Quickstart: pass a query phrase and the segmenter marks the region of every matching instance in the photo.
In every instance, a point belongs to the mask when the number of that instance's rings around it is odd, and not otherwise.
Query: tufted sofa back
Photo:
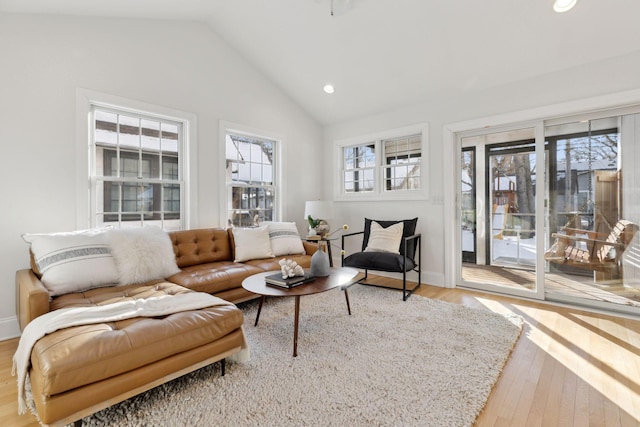
[[[226,229],[218,228],[211,228],[209,229],[200,229],[173,231],[169,233],[172,242],[177,264],[181,268],[205,263],[221,261],[232,261],[233,259],[231,243],[229,235]]]

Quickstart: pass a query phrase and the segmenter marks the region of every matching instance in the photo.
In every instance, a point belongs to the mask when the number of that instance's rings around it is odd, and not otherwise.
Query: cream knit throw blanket
[[[56,310],[38,317],[30,322],[23,331],[16,353],[14,354],[12,376],[17,374],[19,414],[25,413],[27,408],[26,401],[25,382],[30,364],[30,357],[33,346],[40,338],[57,330],[75,326],[123,320],[138,317],[150,317],[163,316],[178,312],[201,309],[207,307],[228,304],[228,302],[212,295],[199,292],[192,292],[183,294],[167,295],[142,299],[132,299],[102,306],[76,307]],[[245,340],[243,344],[243,350],[233,359],[239,362],[247,361],[249,357],[248,345]]]

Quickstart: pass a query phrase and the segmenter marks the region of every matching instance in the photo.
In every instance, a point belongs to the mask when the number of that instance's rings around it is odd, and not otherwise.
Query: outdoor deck
[[[625,287],[618,281],[606,281],[595,283],[592,278],[585,276],[546,273],[545,278],[545,289],[547,294],[554,294],[564,296],[640,307],[640,288]],[[493,266],[464,263],[462,269],[462,277],[465,281],[494,284],[523,289],[531,289],[535,280],[535,272],[528,269]]]

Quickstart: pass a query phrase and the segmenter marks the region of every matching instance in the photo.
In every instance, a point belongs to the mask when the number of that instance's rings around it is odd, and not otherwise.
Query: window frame
[[[412,180],[409,167],[418,165],[420,168],[420,173],[418,181],[422,186],[421,174],[422,176],[422,147],[420,146],[419,156],[412,153],[411,144],[411,139],[420,136],[420,145],[422,142],[422,134],[412,134],[394,138],[386,138],[381,140],[381,147],[383,154],[381,159],[382,189],[383,192],[405,191],[411,191],[414,189],[396,189],[390,188],[390,181],[395,181],[399,178],[395,175],[396,169],[407,168],[407,172],[403,180],[406,179]],[[398,155],[397,144],[406,139],[407,148],[406,154]],[[386,143],[396,143],[396,148],[395,155],[388,155]],[[406,159],[406,162],[398,162],[394,164],[394,160],[396,161],[400,159]],[[419,160],[414,160],[419,157]],[[421,188],[420,186],[417,190]]]
[[[342,187],[345,194],[368,194],[374,192],[377,185],[375,185],[377,169],[377,145],[375,141],[370,141],[360,144],[343,146],[341,152],[342,156],[341,163],[341,171],[340,175],[342,179]],[[360,149],[365,151],[363,155],[366,160],[366,150],[370,147],[373,147],[371,151],[373,152],[373,166],[365,165],[361,167],[357,167],[358,159],[361,156],[357,153]],[[356,191],[355,188],[360,186],[361,182],[366,181],[366,176],[362,181],[360,178],[360,174],[365,174],[369,171],[371,171],[373,185],[371,190]],[[345,150],[350,149],[354,150],[354,155],[353,159],[354,167],[349,169],[345,166],[348,162],[345,156]],[[348,181],[353,183],[354,191],[347,191],[347,186],[346,175],[349,173],[354,175],[353,181]]]
[[[165,191],[170,191],[167,187],[179,186],[180,194],[183,188],[181,147],[184,139],[181,122],[152,116],[145,112],[122,111],[116,108],[108,108],[92,105],[91,126],[91,166],[91,216],[95,226],[111,226],[126,227],[138,224],[152,223],[168,230],[182,229],[183,203],[181,196],[177,214],[165,210]],[[137,135],[122,130],[127,127],[118,120],[115,131],[116,137],[115,143],[96,141],[97,131],[98,113],[123,117],[125,121],[136,120]],[[151,122],[158,125],[158,145],[163,139],[165,125],[176,128],[176,151],[150,148],[145,148],[143,138],[145,131],[144,122]],[[177,167],[175,177],[164,177],[164,160],[174,159]],[[126,142],[127,135],[135,141],[135,145]],[[142,196],[149,191],[152,195],[150,199]],[[151,203],[149,210],[139,207]],[[145,174],[145,165],[150,169]],[[102,214],[102,222],[97,221]],[[101,213],[97,210],[102,205]],[[127,208],[136,205],[131,209]]]
[[[428,153],[429,144],[428,137],[428,123],[414,125],[382,131],[372,134],[334,141],[334,196],[334,200],[338,201],[371,200],[429,200],[428,181],[426,168],[429,164]],[[410,137],[415,135],[421,135],[421,140],[419,189],[386,190],[385,177],[389,167],[384,154],[383,142]],[[346,192],[345,183],[344,152],[345,148],[363,146],[374,145],[375,160],[374,173],[374,186],[373,191],[359,192]]]
[[[179,123],[182,128],[182,139],[178,144],[178,162],[181,206],[180,217],[177,227],[171,227],[166,230],[187,229],[197,222],[197,210],[196,199],[197,189],[196,150],[197,142],[196,138],[197,120],[194,114],[116,96],[77,88],[76,95],[77,126],[76,132],[77,158],[77,229],[97,227],[96,184],[99,180],[95,173],[95,148],[93,130],[93,114],[94,108],[151,119]],[[141,221],[126,221],[104,224],[125,227],[144,225],[145,219]],[[159,183],[163,179],[151,180]]]
[[[280,221],[283,216],[283,194],[286,194],[285,183],[282,158],[284,149],[284,137],[274,132],[264,130],[251,127],[244,125],[221,120],[219,127],[219,168],[220,172],[219,177],[219,223],[224,227],[229,226],[230,197],[232,184],[227,181],[227,167],[226,138],[227,134],[232,134],[253,139],[270,141],[274,144],[272,160],[273,161],[272,182],[268,187],[274,190],[272,214],[272,221]]]

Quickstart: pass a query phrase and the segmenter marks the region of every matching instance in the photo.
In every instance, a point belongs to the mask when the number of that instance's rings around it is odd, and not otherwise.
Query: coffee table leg
[[[254,326],[257,326],[258,324],[259,319],[263,303],[266,297],[265,296],[261,296],[261,297],[258,309]]]
[[[293,353],[293,357],[297,357],[297,346],[298,332],[299,318],[300,300],[300,296],[296,296],[295,299],[295,307],[294,328],[294,338]]]
[[[344,288],[344,292],[347,306],[348,310],[348,314],[351,315],[350,305],[349,300],[347,288]]]

